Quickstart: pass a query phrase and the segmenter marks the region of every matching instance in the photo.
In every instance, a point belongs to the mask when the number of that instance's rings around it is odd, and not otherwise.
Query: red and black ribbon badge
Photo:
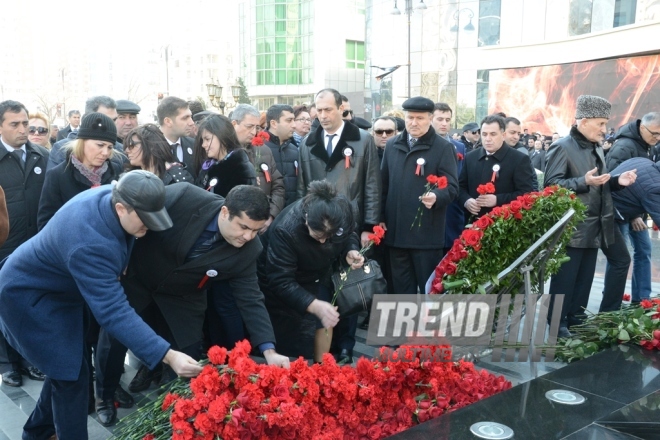
[[[204,288],[210,277],[211,278],[216,277],[218,274],[217,270],[209,269],[199,283],[197,288],[200,289]]]
[[[496,164],[492,167],[493,173],[492,172],[491,182],[494,183],[496,178],[497,177],[499,176],[500,165]]]
[[[415,175],[419,176],[423,176],[424,174],[424,166],[426,162],[424,158],[418,158],[416,162],[417,166],[416,167]]]
[[[349,168],[351,164],[351,157],[354,153],[354,150],[350,147],[346,147],[342,152],[345,158],[345,169]]]
[[[271,179],[268,165],[266,163],[262,163],[260,166],[260,167],[263,172],[265,176],[266,182],[270,183],[271,181]]]
[[[218,181],[218,179],[216,178],[214,178],[210,180],[209,185],[206,189],[207,191],[211,191],[212,188],[217,185]]]

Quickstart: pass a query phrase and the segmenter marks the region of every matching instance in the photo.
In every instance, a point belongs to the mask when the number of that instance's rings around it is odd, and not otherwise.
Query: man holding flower
[[[528,155],[513,148],[504,142],[505,122],[500,115],[489,115],[481,122],[481,132],[483,147],[472,151],[467,154],[459,179],[459,202],[467,211],[467,219],[470,215],[479,217],[489,212],[496,206],[500,206],[508,203],[525,193],[534,191],[533,182],[533,169]]]
[[[437,135],[432,125],[434,102],[424,97],[413,97],[403,103],[406,127],[404,131],[387,142],[381,168],[383,187],[383,205],[384,222],[380,225],[387,230],[383,242],[390,247],[390,255],[393,289],[396,294],[413,294],[424,291],[426,281],[442,256],[444,246],[446,209],[458,192],[456,155],[454,147],[450,142]]]

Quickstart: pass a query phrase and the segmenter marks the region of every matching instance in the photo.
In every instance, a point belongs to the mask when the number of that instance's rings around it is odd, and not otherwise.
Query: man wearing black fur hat
[[[557,185],[573,190],[587,207],[586,217],[577,227],[566,249],[570,262],[563,265],[551,280],[550,295],[565,294],[559,332],[559,337],[570,337],[569,327],[583,322],[595,271],[598,249],[602,249],[608,259],[609,266],[605,275],[605,285],[600,311],[609,311],[618,309],[621,303],[630,261],[630,257],[621,233],[614,223],[614,209],[610,191],[634,183],[636,176],[635,169],[616,176],[609,176],[602,148],[599,143],[604,139],[612,105],[602,97],[587,95],[582,95],[577,98],[576,123],[571,129],[569,135],[553,143],[548,150],[544,185],[548,186]]]

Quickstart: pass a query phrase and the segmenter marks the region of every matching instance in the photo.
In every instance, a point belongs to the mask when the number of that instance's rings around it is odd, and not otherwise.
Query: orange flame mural
[[[530,132],[540,131],[545,134],[557,132],[561,135],[566,135],[574,122],[575,104],[578,96],[584,94],[596,95],[608,99],[612,104],[612,113],[609,126],[616,128],[651,111],[657,111],[657,104],[660,100],[660,55],[647,56],[561,65],[553,65],[515,69],[491,70],[489,78],[489,114],[500,112],[517,117]]]

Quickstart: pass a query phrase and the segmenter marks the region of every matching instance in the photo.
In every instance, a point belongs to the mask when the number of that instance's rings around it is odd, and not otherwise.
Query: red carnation
[[[647,299],[645,299],[641,301],[640,306],[645,309],[649,309],[653,307],[654,304],[650,301]]]
[[[490,194],[494,194],[495,190],[495,185],[491,182],[487,182],[489,183],[478,185],[478,186],[476,190],[478,194],[483,195]]]
[[[216,346],[214,346],[209,349],[208,353],[208,357],[211,362],[216,365],[222,365],[226,362],[227,352],[227,348]]]
[[[462,153],[457,153],[457,160],[460,161],[464,160],[464,157]]]
[[[429,184],[432,185],[436,185],[438,178],[438,176],[434,175],[428,175],[426,179]]]
[[[436,183],[438,189],[443,189],[447,187],[448,183],[447,178],[444,176],[442,176],[437,178]]]

